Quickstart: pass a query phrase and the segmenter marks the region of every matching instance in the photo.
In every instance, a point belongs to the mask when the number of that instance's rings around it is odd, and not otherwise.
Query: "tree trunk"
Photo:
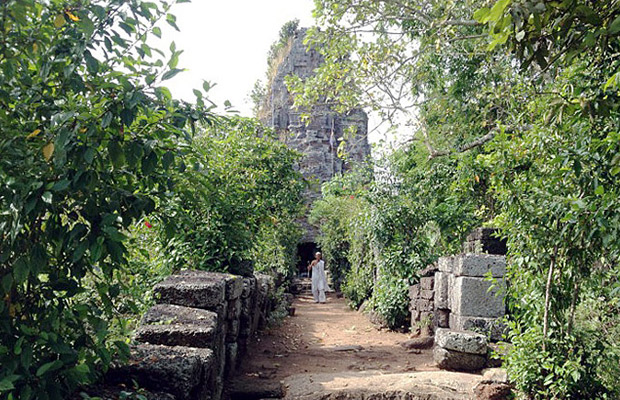
[[[549,313],[551,292],[551,288],[556,261],[558,248],[557,244],[554,248],[554,252],[552,257],[545,289],[545,300],[543,322],[543,336],[542,351],[545,352],[546,350],[546,342],[548,333],[549,317]]]

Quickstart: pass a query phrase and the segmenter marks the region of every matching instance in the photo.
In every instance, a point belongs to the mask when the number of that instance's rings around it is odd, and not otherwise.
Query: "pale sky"
[[[283,24],[294,19],[299,19],[302,27],[313,26],[313,0],[193,0],[193,2],[176,5],[171,12],[176,15],[180,33],[162,26],[164,33],[162,47],[166,48],[171,41],[175,41],[177,49],[183,50],[178,67],[188,69],[171,80],[163,83],[171,90],[174,97],[194,102],[193,88],[201,88],[204,79],[218,85],[210,91],[209,98],[221,107],[226,99],[244,116],[252,116],[252,106],[249,96],[256,80],[264,78],[267,67],[267,54],[271,45],[278,37],[279,31]]]

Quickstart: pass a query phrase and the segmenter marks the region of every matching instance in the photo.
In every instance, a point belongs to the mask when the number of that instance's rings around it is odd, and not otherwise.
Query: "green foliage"
[[[195,137],[190,149],[196,153],[197,161],[178,175],[179,186],[160,207],[155,225],[162,248],[168,256],[166,261],[172,269],[191,268],[218,271],[240,271],[243,264],[259,261],[264,269],[266,263],[274,263],[274,267],[287,270],[291,258],[289,239],[295,240],[293,219],[299,214],[303,183],[298,172],[292,168],[299,156],[273,137],[272,133],[264,130],[258,122],[246,119],[231,119],[215,123]],[[261,246],[272,246],[276,254],[262,254]],[[272,256],[280,258],[269,261],[264,259]]]
[[[161,36],[158,20],[177,28],[170,2],[110,1],[58,1],[10,0],[0,3],[0,397],[4,399],[64,399],[79,386],[94,382],[112,359],[127,357],[129,335],[138,314],[150,304],[150,287],[178,267],[225,269],[231,264],[252,260],[252,250],[266,244],[251,239],[278,221],[284,226],[294,219],[302,186],[292,165],[297,156],[247,120],[216,117],[203,91],[195,90],[196,102],[192,105],[173,100],[162,82],[178,74],[179,50],[171,43],[169,58],[146,42],[149,35]],[[279,241],[287,229],[271,228]]]
[[[412,143],[397,154],[390,169],[395,179],[385,182],[386,191],[414,210],[431,236],[431,247],[438,243],[443,250],[456,251],[459,240],[471,227],[484,223],[501,227],[509,245],[509,299],[513,348],[507,355],[507,368],[522,397],[534,399],[567,398],[617,398],[620,392],[618,381],[609,378],[618,370],[618,345],[608,339],[617,331],[618,321],[614,316],[619,294],[617,290],[618,243],[620,150],[618,136],[618,40],[620,7],[616,1],[445,1],[423,0],[360,2],[348,0],[319,0],[315,12],[322,29],[312,31],[307,40],[322,52],[326,61],[313,78],[289,80],[290,89],[298,95],[295,103],[307,107],[326,98],[344,111],[366,105],[391,122],[400,117],[414,129]],[[383,246],[377,258],[379,270],[391,249]],[[398,279],[383,285],[398,294]],[[604,318],[602,310],[608,310],[612,316]]]

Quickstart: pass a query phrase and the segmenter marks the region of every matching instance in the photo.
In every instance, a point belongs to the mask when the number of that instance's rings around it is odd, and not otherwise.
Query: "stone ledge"
[[[488,342],[486,337],[480,334],[464,331],[458,331],[440,328],[436,330],[435,337],[435,341],[436,345],[445,349],[465,353],[484,355],[486,355]]]
[[[478,354],[464,353],[456,351],[448,350],[438,346],[433,349],[433,358],[439,368],[448,370],[463,371],[477,371],[483,369],[486,363],[486,357]]]
[[[498,278],[504,277],[506,273],[506,263],[505,256],[499,255],[477,254],[464,254],[456,257],[453,266],[454,267],[453,272],[455,276],[484,277],[490,272],[493,277]]]
[[[130,359],[126,365],[112,365],[108,373],[108,377],[111,382],[132,384],[134,380],[142,387],[146,387],[150,390],[169,393],[173,395],[179,400],[206,400],[210,398],[210,389],[206,383],[210,378],[214,360],[213,350],[177,346],[173,347],[145,344],[132,347]]]

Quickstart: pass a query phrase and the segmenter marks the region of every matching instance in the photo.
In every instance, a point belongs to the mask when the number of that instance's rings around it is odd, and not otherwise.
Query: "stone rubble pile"
[[[448,329],[438,328],[435,333],[435,346],[433,350],[433,357],[438,366],[443,369],[462,371],[475,371],[484,368],[487,362],[488,343],[487,338],[483,335],[472,332],[462,331],[455,331]]]
[[[489,334],[493,342],[501,339],[503,327],[497,320],[505,315],[504,293],[507,287],[504,278],[506,265],[505,256],[482,254],[462,254],[462,255],[440,258],[438,262],[439,270],[435,275],[436,288],[434,301],[437,312],[442,316],[436,320],[442,321],[441,327],[448,327],[454,330],[469,330]],[[444,325],[447,315],[448,325]]]
[[[109,375],[111,381],[130,383],[135,380],[140,386],[153,391],[169,393],[177,400],[217,400],[221,398],[225,379],[234,373],[240,358],[246,351],[249,338],[260,328],[264,327],[272,307],[272,300],[275,289],[274,279],[269,276],[260,274],[244,277],[229,274],[198,271],[183,271],[169,277],[154,287],[157,303],[144,316],[135,338],[139,344],[132,347],[130,360],[128,364],[111,368]]]

